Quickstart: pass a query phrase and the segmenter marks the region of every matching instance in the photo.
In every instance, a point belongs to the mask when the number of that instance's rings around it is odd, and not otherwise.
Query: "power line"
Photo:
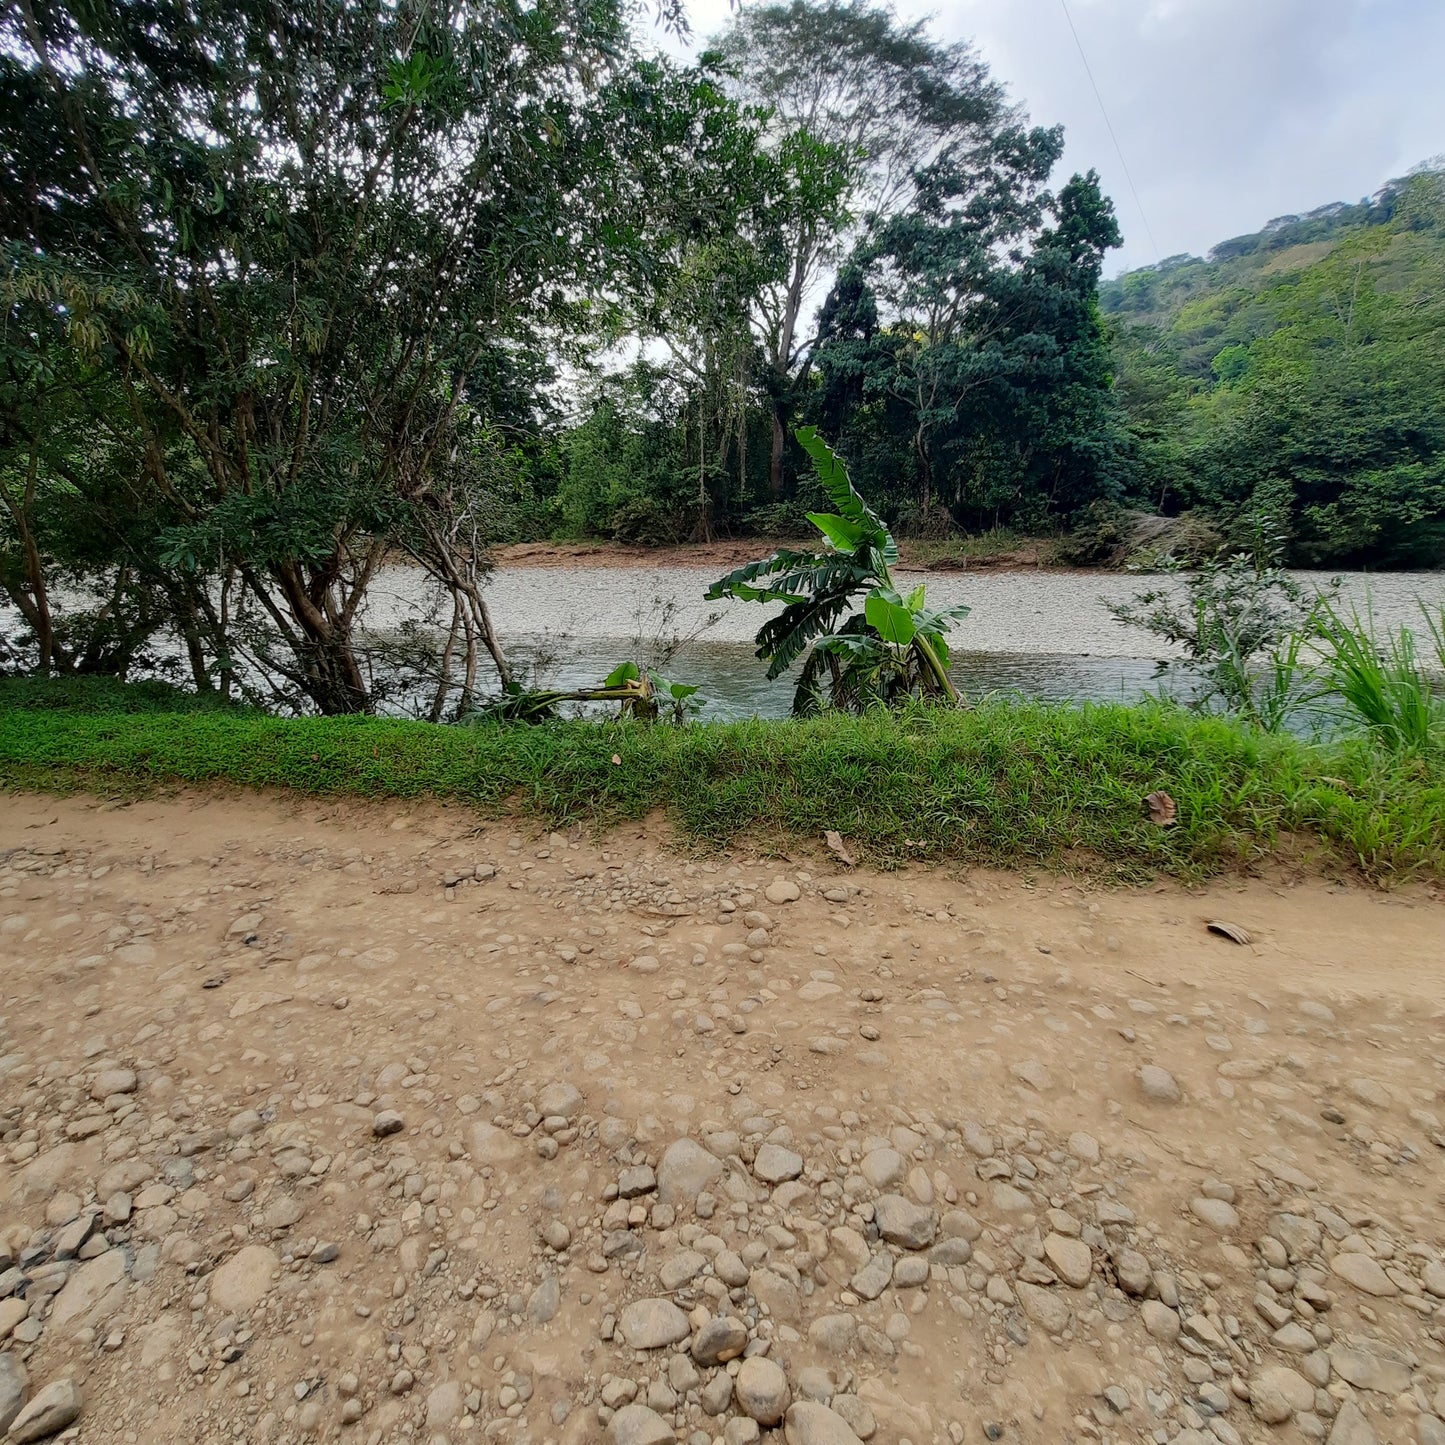
[[[1155,239],[1139,194],[1085,52],[1066,0],[1059,0],[1103,118],[1156,258],[1156,262],[1162,260],[1160,249]]]

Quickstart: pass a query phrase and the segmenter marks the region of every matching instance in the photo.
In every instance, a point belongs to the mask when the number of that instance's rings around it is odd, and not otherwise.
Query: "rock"
[[[14,1445],[23,1445],[48,1438],[66,1428],[80,1416],[84,1404],[79,1387],[70,1378],[61,1378],[46,1386],[18,1414],[11,1425],[7,1440]]]
[[[707,1262],[705,1256],[694,1250],[680,1250],[664,1261],[659,1270],[659,1280],[663,1288],[670,1293],[682,1288],[703,1271]]]
[[[771,903],[780,905],[786,903],[796,901],[801,897],[801,891],[798,884],[790,880],[778,879],[768,885],[764,891],[765,898]]]
[[[554,1275],[548,1275],[529,1296],[526,1311],[528,1319],[533,1325],[542,1325],[551,1321],[559,1311],[561,1302],[560,1285],[558,1278]]]
[[[1342,1252],[1336,1254],[1330,1263],[1333,1272],[1361,1291],[1375,1297],[1392,1297],[1398,1294],[1398,1290],[1377,1261],[1370,1256],[1360,1253]]]
[[[1178,1103],[1182,1098],[1182,1092],[1175,1078],[1168,1070],[1156,1065],[1144,1065],[1139,1069],[1136,1077],[1142,1094],[1148,1100],[1158,1103]]]
[[[614,1414],[607,1427],[607,1434],[610,1445],[673,1445],[675,1437],[672,1427],[659,1415],[647,1406],[634,1403],[624,1406]]]
[[[1141,1307],[1141,1319],[1147,1333],[1153,1338],[1165,1343],[1172,1343],[1180,1337],[1182,1326],[1178,1313],[1158,1300],[1145,1300]]]
[[[572,1084],[561,1082],[554,1082],[544,1087],[539,1093],[535,1102],[537,1111],[545,1117],[556,1116],[571,1118],[577,1114],[581,1107],[583,1099],[581,1092]]]
[[[1092,1258],[1090,1249],[1082,1240],[1051,1232],[1044,1240],[1044,1250],[1045,1256],[1059,1278],[1074,1288],[1082,1288],[1089,1282],[1092,1272]]]
[[[138,1082],[136,1072],[128,1068],[118,1068],[101,1071],[91,1083],[90,1093],[91,1098],[101,1102],[110,1096],[134,1093]]]
[[[785,1418],[785,1436],[787,1445],[860,1445],[859,1439],[843,1418],[828,1406],[808,1401],[796,1401],[788,1408]]]
[[[1315,1388],[1310,1381],[1293,1369],[1282,1366],[1268,1366],[1250,1380],[1250,1402],[1253,1413],[1263,1424],[1282,1424],[1299,1412],[1313,1409]]]
[[[124,1288],[117,1289],[126,1278],[126,1257],[122,1249],[110,1249],[83,1264],[72,1274],[55,1300],[48,1321],[49,1326],[58,1330],[76,1319],[88,1316],[98,1310],[104,1316],[115,1312],[123,1302]]]
[[[278,1256],[269,1248],[258,1244],[244,1247],[214,1271],[210,1281],[209,1302],[222,1314],[248,1315],[268,1292],[272,1278],[279,1266]]]
[[[719,1365],[742,1354],[748,1342],[748,1332],[742,1321],[732,1316],[714,1316],[704,1324],[693,1339],[691,1347],[692,1358],[700,1365],[707,1367]]]
[[[744,1360],[734,1380],[735,1399],[744,1413],[764,1427],[776,1425],[782,1418],[790,1402],[790,1391],[785,1374],[781,1367],[765,1356],[755,1356]]]
[[[1433,1415],[1423,1415],[1417,1418],[1415,1427],[1418,1445],[1445,1445],[1445,1422]]]
[[[871,1151],[863,1157],[859,1167],[860,1173],[875,1190],[886,1190],[901,1182],[907,1173],[907,1164],[899,1152],[891,1148],[882,1148]]]
[[[1392,1102],[1389,1092],[1376,1080],[1366,1077],[1352,1079],[1347,1086],[1350,1093],[1356,1100],[1370,1107],[1383,1110],[1389,1108]]]
[[[1361,1348],[1354,1348],[1336,1344],[1327,1352],[1334,1372],[1355,1387],[1391,1395],[1400,1394],[1409,1388],[1411,1372],[1407,1365]]]
[[[732,1377],[724,1370],[719,1370],[706,1383],[700,1392],[700,1402],[705,1413],[714,1416],[721,1415],[727,1411],[732,1403],[733,1387]]]
[[[13,1352],[0,1353],[0,1436],[7,1430],[23,1406],[28,1390],[29,1378],[25,1366]]]
[[[1221,1233],[1232,1233],[1239,1226],[1239,1215],[1231,1204],[1221,1199],[1206,1197],[1201,1195],[1191,1199],[1189,1207],[1194,1216],[1209,1227]]]
[[[753,1173],[764,1182],[775,1184],[798,1178],[803,1169],[803,1159],[799,1154],[774,1143],[765,1143],[757,1151],[753,1165]]]
[[[505,1131],[485,1121],[474,1121],[468,1127],[468,1148],[475,1164],[493,1166],[510,1163],[520,1158],[522,1153],[521,1142]]]
[[[1429,1261],[1424,1267],[1422,1274],[1423,1286],[1427,1293],[1438,1298],[1445,1299],[1445,1265],[1437,1261]]]
[[[829,1355],[842,1355],[852,1351],[857,1339],[857,1322],[853,1315],[845,1313],[834,1313],[817,1317],[810,1324],[808,1330],[808,1340]]]
[[[840,1416],[860,1440],[867,1441],[871,1440],[877,1431],[877,1422],[870,1408],[857,1396],[844,1393],[835,1395],[831,1403],[834,1412]]]
[[[463,1392],[461,1382],[453,1380],[441,1383],[434,1387],[427,1396],[425,1421],[427,1429],[435,1431],[442,1429],[458,1420],[463,1413]]]
[[[699,1195],[720,1178],[724,1171],[724,1163],[690,1138],[682,1138],[673,1142],[663,1154],[656,1171],[657,1195],[660,1202],[672,1205],[695,1205]]]
[[[375,1115],[372,1124],[372,1132],[375,1137],[382,1138],[401,1132],[405,1126],[403,1117],[397,1110],[382,1110]]]
[[[1036,1092],[1043,1093],[1053,1088],[1054,1084],[1053,1076],[1046,1066],[1038,1059],[1027,1059],[1011,1066],[1009,1071],[1011,1075]]]
[[[932,1211],[896,1194],[884,1194],[875,1203],[875,1217],[881,1236],[889,1242],[908,1249],[923,1249],[933,1242],[937,1231],[937,1221]]]
[[[648,1298],[633,1302],[622,1309],[618,1322],[628,1345],[635,1349],[648,1350],[666,1347],[689,1337],[691,1330],[686,1315],[670,1301],[662,1298]]]
[[[1328,1437],[1327,1445],[1378,1445],[1377,1436],[1354,1401],[1346,1401],[1341,1407]]]
[[[1126,1293],[1138,1297],[1146,1295],[1152,1282],[1152,1271],[1145,1256],[1135,1250],[1124,1248],[1117,1251],[1112,1258],[1120,1286]]]
[[[626,1168],[621,1172],[618,1182],[618,1196],[623,1199],[634,1199],[646,1194],[654,1192],[656,1188],[656,1176],[651,1166],[643,1164]]]
[[[724,1445],[757,1445],[761,1437],[758,1423],[745,1416],[735,1416],[728,1420],[723,1432]]]
[[[1071,1316],[1067,1302],[1060,1294],[1051,1289],[1038,1286],[1019,1280],[1015,1286],[1020,1304],[1025,1314],[1049,1334],[1061,1334],[1068,1328]]]
[[[893,1266],[892,1256],[885,1251],[881,1251],[850,1279],[850,1288],[863,1299],[871,1301],[878,1298],[887,1287],[892,1278]]]

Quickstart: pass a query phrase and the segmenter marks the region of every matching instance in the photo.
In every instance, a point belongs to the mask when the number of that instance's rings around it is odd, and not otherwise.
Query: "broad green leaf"
[[[602,686],[606,688],[618,687],[630,682],[638,680],[640,676],[640,671],[635,661],[626,661],[614,669],[603,681]]]
[[[866,529],[840,515],[820,513],[808,513],[807,518],[827,539],[838,552],[851,555],[866,535]]]
[[[919,613],[923,607],[925,595],[925,584],[920,584],[911,591],[905,600],[905,604],[911,613]]]
[[[890,597],[880,588],[869,595],[865,605],[865,614],[868,624],[875,629],[884,640],[899,646],[905,646],[911,643],[916,633],[916,629],[912,613],[898,600],[896,592]]]

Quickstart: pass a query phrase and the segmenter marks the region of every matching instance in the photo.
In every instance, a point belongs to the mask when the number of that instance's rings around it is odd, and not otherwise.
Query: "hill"
[[[1262,510],[1273,513],[1297,562],[1429,566],[1445,564],[1445,171],[1436,164],[1385,184],[1372,198],[1274,219],[1259,231],[1222,242],[1204,258],[1180,255],[1100,284],[1099,305],[1111,328],[1118,396],[1137,450],[1139,495],[1166,512],[1200,508],[1237,531]]]

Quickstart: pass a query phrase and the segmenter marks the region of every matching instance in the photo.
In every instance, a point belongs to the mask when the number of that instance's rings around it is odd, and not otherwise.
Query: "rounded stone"
[[[1239,1226],[1239,1216],[1233,1205],[1224,1200],[1201,1195],[1192,1198],[1189,1205],[1192,1214],[1201,1222],[1220,1233],[1231,1233]]]
[[[788,1445],[862,1445],[858,1437],[839,1413],[825,1405],[810,1401],[796,1401],[788,1408],[785,1418],[785,1437]]]
[[[1146,1099],[1159,1103],[1178,1103],[1182,1098],[1182,1092],[1177,1081],[1169,1071],[1157,1065],[1144,1065],[1138,1071],[1137,1078],[1141,1092]]]
[[[663,1348],[687,1338],[691,1332],[687,1317],[678,1307],[668,1300],[660,1298],[648,1298],[632,1302],[622,1310],[618,1322],[628,1345],[635,1349],[646,1350]]]
[[[776,1425],[783,1417],[790,1402],[790,1392],[785,1373],[778,1364],[764,1356],[755,1356],[744,1360],[734,1381],[735,1397],[742,1411],[764,1428]]]

